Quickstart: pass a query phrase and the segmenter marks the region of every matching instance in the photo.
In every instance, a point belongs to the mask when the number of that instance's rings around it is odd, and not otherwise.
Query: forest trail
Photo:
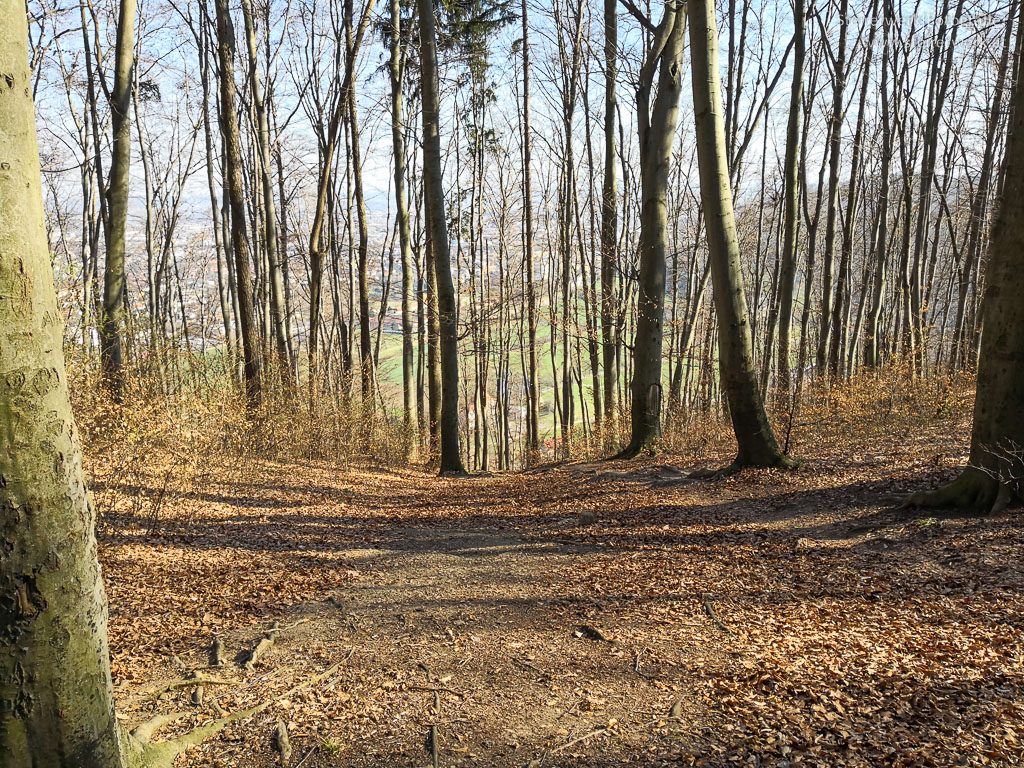
[[[716,482],[688,482],[665,463],[567,465],[534,472],[442,480],[418,470],[344,470],[313,463],[235,465],[210,472],[195,489],[167,493],[155,517],[152,488],[96,482],[102,516],[101,549],[110,600],[112,649],[119,700],[129,723],[178,708],[191,711],[186,726],[268,699],[274,706],[181,758],[187,766],[266,766],[282,764],[271,739],[278,719],[290,727],[293,766],[430,766],[432,725],[440,766],[795,765],[1014,765],[1024,756],[1018,737],[1024,714],[1024,571],[1019,556],[1024,534],[1017,514],[984,520],[913,517],[893,506],[893,497],[947,477],[962,460],[962,445],[937,433],[839,450],[828,442],[796,473],[751,472]],[[197,670],[216,676],[200,706],[190,706],[191,685],[159,690]],[[231,662],[276,625],[275,643],[250,671]],[[206,670],[208,648],[214,636],[223,637],[229,661],[222,669]],[[287,691],[335,665],[330,675],[296,694]]]

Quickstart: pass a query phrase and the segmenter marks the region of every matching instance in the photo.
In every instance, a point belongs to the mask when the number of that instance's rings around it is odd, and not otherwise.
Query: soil
[[[950,479],[963,460],[963,440],[940,433],[915,433],[841,447],[820,443],[796,472],[748,471],[712,482],[687,480],[685,467],[665,459],[562,465],[526,472],[441,480],[425,470],[347,469],[310,462],[241,462],[213,471],[199,489],[166,493],[157,507],[152,489],[98,483],[103,516],[101,547],[111,609],[111,638],[118,706],[129,724],[177,709],[189,712],[179,729],[267,700],[273,705],[180,757],[181,766],[281,766],[273,735],[279,720],[289,727],[292,767],[505,766],[815,765],[882,766],[1019,765],[1024,760],[1023,531],[1018,511],[987,520],[902,511],[895,502],[906,494]],[[249,671],[234,661],[273,629],[274,643]],[[196,671],[219,678],[196,707],[189,679]],[[227,663],[209,670],[209,646],[216,636],[225,643]],[[291,690],[336,665],[329,675],[297,691]]]

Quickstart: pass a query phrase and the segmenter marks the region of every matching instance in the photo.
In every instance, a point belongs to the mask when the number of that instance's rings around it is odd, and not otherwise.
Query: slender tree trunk
[[[846,81],[848,27],[849,23],[849,0],[839,0],[839,31],[838,52],[834,60],[833,93],[829,130],[829,150],[828,203],[826,208],[825,241],[822,256],[822,289],[821,322],[817,348],[816,365],[819,375],[824,375],[831,334],[839,330],[831,328],[835,255],[835,245],[839,202],[842,127],[844,120],[844,93]]]
[[[615,407],[615,348],[614,329],[616,306],[615,274],[617,255],[618,220],[616,170],[616,132],[618,57],[617,0],[604,0],[604,38],[605,92],[604,130],[604,159],[601,207],[601,265],[600,269],[601,299],[600,318],[601,322],[602,378],[604,397],[604,424],[609,435],[614,432]]]
[[[883,48],[881,62],[881,104],[882,136],[880,182],[877,204],[877,210],[870,256],[874,262],[871,282],[870,299],[865,325],[863,355],[864,365],[869,368],[877,368],[881,365],[880,322],[886,279],[886,258],[889,245],[888,232],[891,161],[893,145],[893,134],[889,90],[889,74],[890,70],[889,53],[891,44],[892,24],[891,12],[887,4],[883,11]]]
[[[778,374],[781,391],[789,394],[792,384],[791,359],[791,344],[795,281],[797,266],[797,236],[801,173],[799,167],[803,89],[803,73],[806,56],[805,23],[806,10],[804,0],[793,0],[794,28],[795,47],[784,160],[784,186],[783,241],[780,266],[778,330],[779,334],[778,361]]]
[[[104,272],[103,311],[100,326],[100,350],[104,379],[113,399],[119,403],[123,397],[123,330],[125,322],[126,294],[125,266],[127,214],[131,157],[131,133],[130,114],[131,110],[134,66],[134,29],[136,13],[136,0],[120,0],[115,53],[114,83],[110,101],[113,142],[109,174],[108,203],[107,251]]]
[[[845,370],[845,362],[842,358],[845,347],[843,341],[849,306],[849,296],[852,291],[851,264],[853,257],[853,237],[859,202],[858,191],[860,180],[864,132],[865,115],[876,31],[879,0],[871,0],[871,18],[859,97],[858,113],[853,142],[846,210],[842,233],[838,277],[832,311],[831,327],[832,331],[828,357],[829,375],[836,380]]]
[[[641,214],[639,291],[637,301],[637,321],[634,345],[634,367],[631,385],[631,441],[619,455],[624,458],[635,456],[642,451],[652,451],[661,432],[662,388],[662,358],[666,270],[666,256],[668,248],[667,192],[673,145],[678,121],[679,98],[682,90],[682,52],[685,40],[686,9],[679,5],[669,3],[642,66],[637,94],[637,104],[641,165]],[[652,107],[649,99],[656,70],[658,74],[658,90]]]
[[[256,34],[252,15],[251,0],[242,0],[241,5],[249,59],[248,78],[251,91],[252,105],[256,118],[256,145],[255,150],[258,154],[261,211],[262,215],[262,239],[267,261],[267,280],[269,287],[270,324],[275,344],[275,363],[283,382],[287,385],[291,385],[293,365],[290,358],[289,341],[286,331],[286,310],[282,260],[279,245],[275,199],[273,187],[269,124],[262,80],[259,73]]]
[[[524,278],[526,294],[527,328],[527,355],[528,359],[527,374],[527,463],[532,463],[540,448],[539,402],[540,392],[537,347],[537,303],[534,270],[534,232],[531,167],[532,130],[530,116],[530,50],[527,0],[522,0],[521,10],[523,39],[522,46],[523,92],[522,138],[523,152],[523,217],[524,239]]]
[[[718,43],[714,5],[706,0],[689,0],[693,95],[701,195],[705,217],[714,297],[719,329],[719,354],[722,380],[738,445],[738,453],[734,466],[786,466],[790,463],[780,450],[768,421],[759,389],[753,357],[747,307],[743,285],[731,190],[727,162],[719,80]]]
[[[425,194],[428,201],[427,210],[428,225],[430,229],[436,279],[436,296],[440,326],[439,346],[441,373],[440,470],[443,475],[464,473],[460,445],[459,420],[459,399],[458,342],[456,322],[456,300],[451,268],[448,234],[446,225],[439,128],[439,82],[434,11],[432,0],[418,0],[422,78],[423,170]]]
[[[220,85],[220,121],[224,142],[226,183],[230,207],[232,251],[235,273],[243,356],[244,375],[247,403],[251,409],[258,407],[262,397],[262,348],[254,310],[249,244],[247,235],[245,193],[242,175],[241,141],[237,118],[236,93],[234,75],[235,37],[227,0],[216,0],[216,8]]]
[[[411,433],[415,420],[413,400],[413,337],[412,314],[413,269],[409,218],[405,183],[406,169],[406,156],[403,117],[403,97],[402,93],[404,69],[402,50],[401,23],[399,0],[390,0],[391,40],[389,66],[391,92],[392,120],[391,124],[394,161],[394,190],[396,205],[396,218],[401,258],[402,280],[401,308],[402,350],[403,415],[406,431]]]

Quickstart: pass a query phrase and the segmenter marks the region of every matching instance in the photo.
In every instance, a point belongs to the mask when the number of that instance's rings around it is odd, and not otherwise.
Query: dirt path
[[[569,765],[620,765],[637,759],[661,740],[665,757],[689,742],[699,707],[681,692],[694,686],[681,662],[707,627],[685,633],[686,643],[661,641],[624,632],[619,612],[588,594],[587,585],[574,576],[582,562],[599,555],[600,549],[586,544],[530,541],[510,532],[473,522],[457,528],[395,526],[375,547],[340,551],[364,575],[336,601],[345,626],[314,620],[283,641],[282,656],[311,649],[348,659],[337,680],[346,700],[355,703],[340,727],[313,721],[316,737],[294,739],[305,751],[316,748],[307,765],[383,766],[431,764],[434,738],[440,765],[538,766]],[[650,672],[667,660],[680,672]]]
[[[181,766],[279,766],[271,735],[278,720],[289,725],[293,766],[431,766],[434,732],[439,766],[759,765],[939,766],[1020,764],[1024,709],[1024,570],[1019,557],[1024,535],[1016,513],[994,520],[915,519],[892,507],[892,496],[948,476],[960,459],[953,448],[945,469],[912,441],[857,451],[827,446],[798,473],[750,473],[714,483],[686,483],[674,469],[653,464],[570,466],[541,472],[445,481],[417,471],[346,471],[310,464],[236,466],[223,470],[198,489],[172,494],[157,524],[136,510],[129,487],[99,486],[105,514],[101,550],[110,592],[112,645],[119,700],[129,721],[185,707],[191,725],[269,699],[274,706],[183,757]],[[250,670],[228,663],[200,706],[189,706],[190,686],[160,693],[156,683],[181,678],[204,666],[210,639],[221,636],[231,656],[249,649],[273,625],[279,627],[273,649]],[[296,694],[289,689],[336,665],[327,678]]]

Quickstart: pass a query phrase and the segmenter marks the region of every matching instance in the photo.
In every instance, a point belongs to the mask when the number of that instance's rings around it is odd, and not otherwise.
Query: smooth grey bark
[[[459,397],[458,343],[456,321],[456,299],[452,275],[448,233],[446,224],[439,127],[439,80],[434,10],[432,0],[418,0],[420,41],[423,139],[423,180],[436,284],[435,292],[439,325],[439,353],[441,374],[440,417],[440,473],[445,474],[460,474],[465,472],[461,456],[458,407]]]
[[[679,100],[682,89],[682,53],[685,40],[686,11],[683,5],[671,1],[666,4],[662,20],[657,27],[640,72],[637,93],[637,110],[641,171],[639,274],[633,372],[631,383],[631,440],[617,456],[630,459],[643,451],[653,451],[661,434],[662,382],[666,264],[668,244],[667,197],[673,146],[678,122]],[[656,72],[658,76],[657,93],[652,104],[651,93]]]
[[[719,328],[719,354],[722,383],[738,446],[738,453],[733,466],[788,466],[792,463],[780,450],[768,421],[760,391],[753,356],[747,305],[744,291],[725,141],[718,58],[718,39],[714,5],[706,0],[689,0],[691,63],[697,151],[702,204],[705,217],[714,299]]]
[[[117,28],[113,89],[110,95],[111,122],[113,139],[108,180],[108,209],[102,309],[99,327],[101,361],[104,379],[113,399],[118,402],[123,399],[123,328],[125,323],[126,287],[125,271],[126,233],[131,157],[131,125],[130,120],[134,67],[134,29],[136,14],[136,0],[120,0]]]
[[[1008,108],[1011,116],[1004,164],[1004,184],[995,215],[988,255],[988,272],[982,312],[984,322],[968,465],[953,483],[933,492],[914,494],[906,504],[930,507],[953,507],[984,512],[998,512],[1021,496],[1021,483],[1024,479],[1024,299],[1024,188],[1024,78],[1017,79]]]
[[[62,331],[44,223],[40,168],[31,88],[25,7],[19,0],[1,0],[0,16],[8,20],[0,26],[0,241],[0,497],[0,685],[0,757],[7,768],[121,768],[126,765],[114,709],[106,629],[107,613],[94,536],[95,514],[85,486],[80,445],[68,398]]]

